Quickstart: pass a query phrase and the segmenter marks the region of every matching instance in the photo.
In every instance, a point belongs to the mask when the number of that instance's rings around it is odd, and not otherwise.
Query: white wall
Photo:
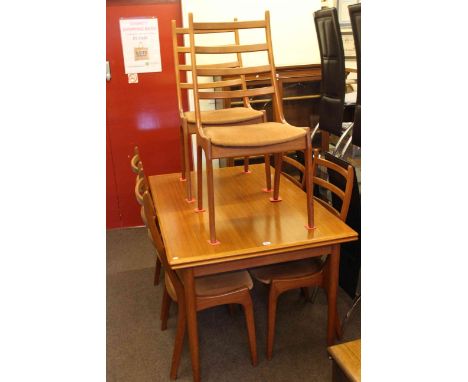
[[[264,14],[267,9],[270,13],[274,56],[276,66],[296,65],[305,64],[320,63],[320,58],[314,23],[313,13],[321,7],[321,0],[240,0],[232,1],[210,0],[182,0],[182,10],[184,26],[188,26],[188,13],[193,12],[195,21],[231,21],[236,17],[240,20],[249,20],[264,19]]]

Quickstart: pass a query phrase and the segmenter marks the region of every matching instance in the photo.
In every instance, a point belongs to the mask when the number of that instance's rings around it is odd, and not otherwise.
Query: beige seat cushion
[[[196,278],[195,281],[196,291],[196,295],[200,297],[215,296],[220,295],[240,289],[245,288],[252,289],[253,285],[252,279],[247,271],[237,271],[233,272],[230,272],[214,275]],[[165,277],[165,281],[168,292],[173,301],[177,301],[175,289],[166,272]]]
[[[247,147],[264,146],[292,141],[304,136],[306,132],[304,128],[291,126],[292,125],[273,122],[253,124],[246,125],[232,126],[228,128],[221,126],[208,126],[203,129],[205,135],[211,138],[212,144],[220,146],[237,147]]]
[[[312,259],[308,259],[276,264],[250,269],[250,274],[257,280],[266,284],[270,284],[272,279],[284,279],[302,277],[315,274],[322,269],[322,263],[319,257]]]
[[[252,289],[253,285],[252,279],[247,271],[236,271],[202,277],[195,279],[196,289],[196,296],[213,296],[220,295],[237,290],[238,289],[245,288]]]
[[[231,108],[214,110],[210,111],[202,111],[201,119],[203,124],[225,124],[243,122],[262,117],[264,112],[244,107],[237,107],[235,108]],[[195,111],[184,112],[185,117],[189,123],[196,123]]]

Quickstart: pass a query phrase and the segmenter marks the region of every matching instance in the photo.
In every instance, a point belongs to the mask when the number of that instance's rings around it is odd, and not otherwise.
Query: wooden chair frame
[[[148,223],[148,228],[153,239],[153,243],[161,259],[163,267],[167,275],[169,281],[174,289],[177,298],[178,308],[178,313],[176,335],[171,365],[170,378],[173,380],[177,378],[177,373],[180,361],[185,334],[186,324],[186,310],[184,286],[176,272],[172,270],[168,262],[164,244],[160,233],[159,226],[152,198],[147,190],[143,196],[145,213]],[[219,305],[224,305],[239,304],[243,306],[246,321],[251,359],[253,366],[257,365],[258,361],[253,305],[249,289],[245,287],[227,293],[205,296],[196,296],[196,310],[199,311]],[[166,284],[164,291],[163,300],[161,310],[161,329],[166,330],[171,300]]]
[[[193,90],[193,83],[189,82],[187,76],[188,72],[192,72],[192,64],[180,64],[179,54],[183,54],[190,53],[190,47],[179,44],[179,36],[189,35],[189,28],[177,28],[175,20],[172,20],[172,33],[174,58],[177,90],[177,94],[180,122],[180,136],[181,158],[182,167],[181,174],[181,181],[186,181],[186,188],[187,202],[193,202],[190,169],[191,136],[196,133],[197,128],[195,123],[190,122],[185,115],[182,91],[186,91]],[[220,63],[202,66],[205,68],[215,67],[234,68],[242,65],[242,56],[238,52],[236,61]],[[262,109],[262,114],[248,118],[236,123],[228,123],[231,125],[266,122],[266,112]],[[271,191],[270,157],[265,156],[266,181],[267,183],[266,191]],[[237,29],[220,29],[209,33],[234,33],[235,43],[239,45],[239,34]],[[224,82],[224,86],[240,85],[245,89],[245,75],[237,76],[240,81],[233,82],[228,80]],[[248,97],[243,97],[243,107],[248,109],[253,110]],[[249,160],[247,156],[244,159],[244,172],[249,173]],[[216,125],[227,124],[224,122],[217,122]],[[182,81],[182,77],[185,77],[185,82]],[[202,158],[197,157],[197,162]],[[216,124],[212,120],[210,124]],[[205,113],[202,112],[202,119]],[[224,107],[228,109],[231,107]]]
[[[353,186],[354,176],[354,171],[351,165],[346,169],[330,161],[320,158],[318,149],[314,149],[313,168],[312,183],[325,188],[337,196],[342,202],[340,211],[336,210],[333,206],[319,198],[314,196],[314,200],[320,203],[344,222],[346,219],[350,204]],[[272,359],[274,341],[277,303],[279,296],[284,292],[293,289],[301,289],[303,293],[307,296],[306,291],[308,287],[318,286],[324,288],[328,297],[329,292],[327,287],[330,274],[330,270],[329,257],[327,256],[324,261],[318,260],[322,263],[317,267],[318,271],[312,274],[299,277],[289,277],[285,275],[277,279],[271,278],[268,301],[267,347],[267,358]],[[318,166],[322,166],[338,173],[344,177],[346,181],[346,185],[344,191],[332,184],[316,176]],[[341,328],[338,314],[336,314],[336,324],[335,329],[337,337],[341,339]],[[300,170],[304,170],[304,166],[288,157],[287,162]],[[295,184],[302,188],[303,184],[294,179]],[[255,271],[251,269],[251,273],[255,278]]]
[[[136,199],[141,208],[140,215],[141,213],[142,220],[148,231],[148,236],[151,242],[152,238],[150,231],[149,231],[145,212],[144,211],[144,205],[143,196],[146,191],[150,192],[148,185],[148,181],[145,175],[142,162],[140,159],[137,166],[138,172],[136,179],[135,189],[134,190]],[[154,279],[154,285],[159,285],[161,272],[161,261],[159,255],[156,256],[156,261]],[[133,158],[132,160],[132,167],[133,165]]]
[[[250,21],[219,22],[210,22],[194,23],[193,14],[189,13],[190,52],[191,56],[195,104],[197,143],[197,157],[201,158],[203,149],[206,158],[206,162],[210,239],[210,244],[220,244],[216,237],[213,182],[213,170],[212,161],[219,158],[242,157],[257,155],[275,155],[275,171],[273,195],[272,202],[280,201],[279,193],[282,153],[295,150],[304,150],[306,154],[306,176],[308,180],[312,177],[311,146],[309,128],[305,126],[305,135],[287,142],[264,145],[260,141],[258,146],[225,146],[212,144],[211,140],[204,132],[204,127],[201,116],[200,99],[222,99],[243,98],[271,94],[275,112],[275,122],[288,126],[283,114],[282,104],[280,100],[273,55],[270,26],[270,14],[266,11],[264,20]],[[257,44],[239,44],[220,46],[196,46],[195,41],[195,33],[208,33],[219,30],[227,30],[260,29],[265,30],[265,43]],[[252,66],[248,67],[243,65],[234,68],[218,67],[207,68],[197,64],[197,54],[214,54],[259,52],[263,51],[267,53],[268,65]],[[208,84],[199,82],[199,76],[223,77],[228,76],[262,75],[264,77],[265,73],[269,74],[270,86],[264,86],[251,89],[244,87],[245,81],[239,80],[214,81]],[[201,161],[197,161],[197,192],[198,206],[197,211],[203,211],[202,184],[202,166]],[[306,228],[313,229],[314,224],[313,217],[312,190],[307,186],[307,198],[308,220]],[[243,85],[240,90],[223,90],[224,86]],[[212,88],[214,91],[205,91]]]
[[[140,173],[139,172],[138,165],[141,161],[139,153],[139,149],[138,146],[135,146],[134,149],[134,154],[132,157],[130,162],[132,171],[136,174]]]

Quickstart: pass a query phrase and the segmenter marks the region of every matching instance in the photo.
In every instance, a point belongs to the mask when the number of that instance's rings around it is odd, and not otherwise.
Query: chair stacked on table
[[[190,174],[191,162],[190,158],[191,148],[191,136],[197,132],[195,111],[189,111],[184,105],[183,95],[187,96],[190,90],[193,90],[193,83],[189,76],[193,76],[191,64],[180,63],[185,61],[182,55],[190,52],[190,44],[182,39],[189,36],[189,28],[176,28],[176,21],[172,19],[172,33],[177,92],[180,121],[180,132],[182,160],[182,167],[181,180],[186,182],[186,193],[188,202],[193,202],[192,191],[192,180]],[[266,111],[253,109],[247,96],[242,98],[243,106],[200,111],[202,123],[207,126],[233,126],[266,122]],[[215,64],[200,65],[201,68],[237,68],[243,65],[241,53],[237,53],[234,60],[227,62],[219,62]],[[229,39],[227,43],[239,44],[239,36],[238,29],[219,29],[210,32],[220,35],[233,35],[235,40]],[[269,156],[265,156],[265,160],[267,184],[267,190],[271,190]],[[246,87],[246,80],[244,75],[237,75],[235,85]],[[248,173],[248,158],[244,158],[244,172]],[[220,85],[229,86],[235,82],[227,81]],[[203,160],[198,155],[197,162]]]
[[[189,27],[191,67],[193,76],[193,90],[195,102],[195,112],[197,143],[197,157],[201,158],[202,152],[205,153],[210,235],[210,244],[220,244],[216,237],[215,218],[215,206],[213,186],[213,159],[243,157],[257,155],[275,155],[275,172],[272,202],[280,201],[279,191],[282,153],[301,149],[306,152],[305,174],[307,179],[311,178],[312,158],[309,127],[294,127],[287,123],[284,117],[276,77],[271,37],[269,12],[266,11],[264,20],[224,22],[194,22],[193,15],[189,13]],[[246,98],[266,95],[271,97],[276,113],[274,122],[236,125],[210,125],[202,120],[201,100],[207,99],[222,100],[236,98]],[[260,29],[262,41],[254,44],[245,44],[237,43],[228,45],[208,46],[199,45],[195,39],[195,35],[230,30],[242,30]],[[223,56],[227,54],[243,54],[254,53],[258,55],[260,51],[263,55],[265,65],[248,66],[241,62],[235,67],[207,67],[199,63],[202,54]],[[203,211],[202,162],[197,160],[197,189],[198,211]],[[306,182],[308,220],[305,228],[312,229],[314,225],[313,218],[312,192],[310,182]],[[242,76],[262,77],[262,86],[250,87],[248,82],[242,80]],[[238,90],[224,90],[229,86],[241,86]],[[199,77],[210,77],[209,82],[202,82]],[[212,80],[220,77],[234,78],[227,80]]]

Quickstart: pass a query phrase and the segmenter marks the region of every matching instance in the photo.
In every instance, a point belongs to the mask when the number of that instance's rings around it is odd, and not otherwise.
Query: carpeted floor
[[[274,353],[272,361],[265,360],[266,330],[267,288],[260,284],[255,284],[252,294],[254,303],[259,363],[257,367],[251,367],[244,316],[239,307],[233,316],[229,315],[227,307],[222,306],[200,312],[198,316],[202,381],[230,381],[331,381],[331,362],[328,357],[326,347],[326,333],[327,311],[325,294],[320,291],[314,304],[304,302],[298,291],[287,292],[279,298]],[[118,230],[108,230],[107,235],[107,382],[146,382],[169,381],[169,373],[175,333],[177,305],[172,306],[167,331],[161,331],[159,317],[163,286],[153,286],[155,257],[144,227]],[[360,337],[360,309],[354,312],[345,330],[343,343]],[[192,376],[187,337],[186,339],[177,381],[192,381]],[[338,309],[341,319],[353,302],[343,291],[339,289],[338,300]]]

